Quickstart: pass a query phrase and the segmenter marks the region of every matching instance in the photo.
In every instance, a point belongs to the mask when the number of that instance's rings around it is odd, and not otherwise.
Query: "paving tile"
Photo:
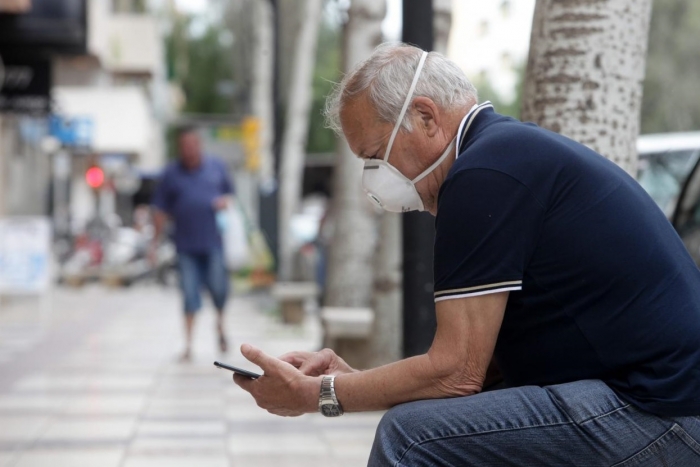
[[[366,437],[362,438],[349,438],[337,439],[326,442],[329,445],[331,454],[335,457],[340,459],[347,458],[355,458],[364,459],[365,464],[371,450],[373,443],[373,437]]]
[[[251,466],[260,467],[339,467],[340,465],[334,457],[325,456],[293,455],[295,456],[286,455],[259,453],[260,454],[231,455],[231,467],[247,467]],[[362,464],[356,464],[358,467]]]
[[[31,391],[49,391],[72,390],[79,390],[84,388],[87,380],[87,375],[64,375],[36,374],[24,378],[16,382],[13,388],[16,392]]]
[[[18,462],[12,467],[97,467],[119,467],[124,453],[123,449],[53,449],[49,450],[33,450],[25,452],[20,456]]]
[[[218,406],[211,407],[211,406],[198,407],[194,406],[185,406],[181,407],[171,406],[151,406],[142,413],[143,418],[149,420],[176,419],[180,418],[195,419],[205,419],[220,418],[224,410],[222,407]]]
[[[282,434],[278,433],[270,434],[242,434],[237,433],[229,436],[228,446],[229,452],[233,455],[254,454],[258,454],[262,453],[270,455],[275,454],[281,454],[290,455],[295,454],[314,455],[318,456],[325,455],[329,455],[330,451],[328,447],[317,434],[311,433],[286,433]]]
[[[224,421],[161,421],[159,422],[149,421],[139,423],[136,434],[139,436],[170,436],[175,435],[181,437],[188,437],[192,438],[201,437],[206,437],[210,438],[223,436],[226,432],[226,426]]]
[[[7,412],[12,413],[20,412],[25,413],[39,412],[44,415],[58,411],[66,404],[67,396],[59,394],[55,395],[48,395],[41,393],[13,393],[9,394],[0,394],[0,415]]]
[[[129,451],[130,455],[153,455],[172,456],[187,455],[218,456],[226,453],[225,438],[220,436],[209,438],[194,438],[178,436],[176,437],[151,437],[139,436],[129,445]]]
[[[40,435],[41,431],[45,429],[50,417],[37,415],[29,415],[27,416],[0,416],[0,441],[4,442],[11,441],[30,441],[35,439]]]
[[[0,452],[0,467],[11,467],[18,455],[12,452]]]
[[[190,392],[183,394],[177,394],[161,395],[155,392],[149,402],[149,408],[159,408],[184,407],[196,409],[222,408],[225,400],[218,390],[217,392],[204,394],[196,392]]]
[[[229,467],[229,463],[228,459],[225,455],[211,456],[201,456],[197,455],[187,456],[164,456],[158,455],[154,456],[130,455],[125,460],[123,467],[190,467],[194,466],[201,467]]]
[[[91,442],[99,440],[107,440],[111,441],[128,440],[132,435],[134,431],[136,423],[135,418],[131,417],[126,417],[96,418],[92,417],[90,418],[81,418],[57,419],[52,422],[40,438],[40,442],[84,442],[87,446]]]
[[[91,377],[86,380],[86,390],[91,391],[126,389],[148,390],[154,383],[155,378],[152,375],[140,376],[100,375],[102,376]]]
[[[113,415],[140,414],[146,404],[146,397],[140,394],[134,395],[108,395],[96,393],[89,393],[70,397],[60,411],[62,414],[77,415]]]

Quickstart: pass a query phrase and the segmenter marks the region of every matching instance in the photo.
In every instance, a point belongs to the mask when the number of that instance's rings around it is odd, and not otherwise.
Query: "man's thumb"
[[[242,344],[240,349],[243,356],[248,360],[253,363],[257,365],[264,370],[268,370],[274,367],[273,358],[267,355],[259,349],[249,344]]]

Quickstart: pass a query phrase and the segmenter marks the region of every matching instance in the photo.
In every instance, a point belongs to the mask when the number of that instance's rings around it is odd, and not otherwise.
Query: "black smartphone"
[[[239,375],[247,377],[251,379],[258,379],[261,375],[239,368],[232,366],[216,361],[215,360],[214,365],[219,368],[229,370]]]

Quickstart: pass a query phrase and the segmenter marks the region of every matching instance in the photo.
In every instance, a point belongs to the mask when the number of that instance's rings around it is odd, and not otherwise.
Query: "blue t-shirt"
[[[623,399],[649,412],[668,416],[700,415],[700,272],[660,209],[635,180],[613,163],[588,148],[556,133],[483,109],[461,141],[459,155],[440,189],[436,222],[435,261],[435,301],[509,290],[510,295],[494,354],[508,385],[548,385],[587,379],[602,379]]]
[[[221,247],[221,239],[216,220],[216,214],[213,203],[216,198],[233,192],[232,184],[222,161],[212,157],[203,157],[201,165],[197,169],[189,170],[178,161],[169,164],[164,171],[153,198],[153,204],[159,209],[171,216],[174,222],[174,239],[177,250],[184,253],[206,253]]]

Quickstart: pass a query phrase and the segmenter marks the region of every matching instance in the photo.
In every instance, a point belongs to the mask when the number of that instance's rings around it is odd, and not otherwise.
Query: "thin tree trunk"
[[[588,146],[615,162],[633,176],[636,172],[637,155],[635,145],[639,130],[641,101],[652,0],[538,0],[535,9],[527,71],[523,94],[522,119],[563,134]]]
[[[403,305],[402,282],[403,278],[402,263],[402,214],[385,212],[379,220],[379,231],[377,252],[375,256],[374,269],[374,286],[372,303],[375,314],[375,320],[367,351],[368,367],[376,367],[398,360],[402,357],[403,341]]]
[[[292,273],[293,248],[290,227],[290,221],[300,205],[304,163],[309,124],[309,116],[311,108],[313,75],[323,0],[304,0],[305,14],[299,33],[296,50],[296,58],[292,71],[290,91],[281,158],[279,199],[280,275],[282,280],[290,280]]]
[[[254,35],[254,61],[252,73],[251,92],[251,102],[252,112],[260,121],[259,140],[259,154],[260,158],[259,179],[262,185],[273,183],[274,177],[273,143],[274,135],[274,105],[273,101],[274,69],[274,21],[272,9],[268,0],[255,0],[253,13]]]
[[[402,284],[403,277],[402,264],[402,215],[384,211],[379,220],[379,233],[374,265],[374,286],[372,305],[375,312],[375,321],[373,331],[366,348],[368,366],[376,367],[402,358],[403,338],[403,307]],[[434,20],[434,50],[444,55],[447,53],[447,45],[451,27],[452,13],[452,0],[433,0]]]
[[[374,255],[377,235],[374,210],[361,188],[362,163],[351,151],[344,139],[339,142],[334,174],[335,178],[333,207],[334,233],[329,252],[329,267],[327,281],[326,305],[341,307],[367,307],[372,304]],[[349,19],[344,32],[344,67],[347,72],[358,62],[368,57],[381,41],[381,23],[386,13],[386,6],[384,0],[353,0],[349,10]],[[354,340],[339,340],[335,345],[336,351],[352,365],[366,368],[369,364],[367,343]]]

